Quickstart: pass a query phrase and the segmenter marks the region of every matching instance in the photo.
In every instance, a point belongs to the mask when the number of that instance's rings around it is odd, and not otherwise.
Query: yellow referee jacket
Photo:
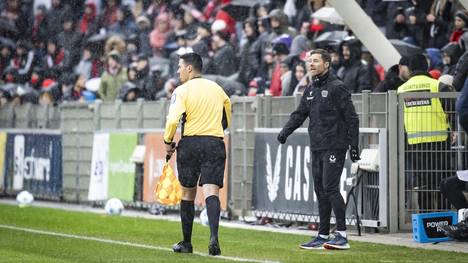
[[[182,136],[211,136],[224,138],[224,128],[230,127],[231,117],[231,103],[229,98],[221,87],[213,81],[201,78],[195,78],[188,81],[182,85],[176,88],[172,96],[169,111],[166,122],[164,140],[167,144],[171,143],[179,123],[182,117]]]

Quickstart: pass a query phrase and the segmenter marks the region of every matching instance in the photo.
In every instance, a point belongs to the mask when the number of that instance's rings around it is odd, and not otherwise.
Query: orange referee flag
[[[164,166],[163,170],[155,189],[155,199],[160,203],[164,205],[175,205],[180,203],[182,196],[182,192],[180,184],[178,179],[175,175],[173,170],[167,161]]]

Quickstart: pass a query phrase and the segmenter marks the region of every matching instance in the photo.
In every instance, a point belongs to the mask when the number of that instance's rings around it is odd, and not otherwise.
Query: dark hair
[[[316,54],[320,54],[322,59],[323,60],[325,61],[323,62],[329,62],[327,63],[331,64],[331,58],[330,53],[323,49],[315,49],[311,51],[310,50],[310,55]]]
[[[179,58],[183,60],[186,65],[191,65],[195,71],[200,72],[201,72],[203,67],[203,63],[200,55],[196,53],[187,53],[185,54],[180,56]]]

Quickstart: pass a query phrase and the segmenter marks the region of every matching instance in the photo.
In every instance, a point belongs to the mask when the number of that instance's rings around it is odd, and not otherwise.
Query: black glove
[[[353,161],[351,162],[355,162],[359,160],[360,160],[359,151],[359,150],[358,146],[351,146],[349,153],[350,151],[350,159]]]
[[[278,135],[277,138],[278,142],[282,144],[284,144],[286,141],[287,137],[283,132],[282,130]]]

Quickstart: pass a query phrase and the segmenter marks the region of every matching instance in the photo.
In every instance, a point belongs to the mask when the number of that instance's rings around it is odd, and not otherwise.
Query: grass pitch
[[[299,235],[247,230],[220,227],[220,242],[223,256],[230,258],[206,257],[209,232],[209,228],[196,223],[194,224],[193,239],[194,250],[199,254],[188,255],[171,253],[170,247],[181,239],[180,224],[176,222],[104,215],[34,207],[21,208],[10,205],[0,205],[0,256],[0,262],[235,262],[233,258],[286,262],[466,262],[467,254],[393,246],[350,241],[351,251],[331,251],[327,250],[313,251],[299,250],[298,245],[306,241],[308,237]],[[39,233],[27,232],[37,230],[49,233]],[[23,229],[11,229],[4,226],[11,226]],[[91,239],[104,239],[104,241],[92,240]],[[62,235],[77,235],[67,237]],[[117,242],[128,242],[123,244]]]

